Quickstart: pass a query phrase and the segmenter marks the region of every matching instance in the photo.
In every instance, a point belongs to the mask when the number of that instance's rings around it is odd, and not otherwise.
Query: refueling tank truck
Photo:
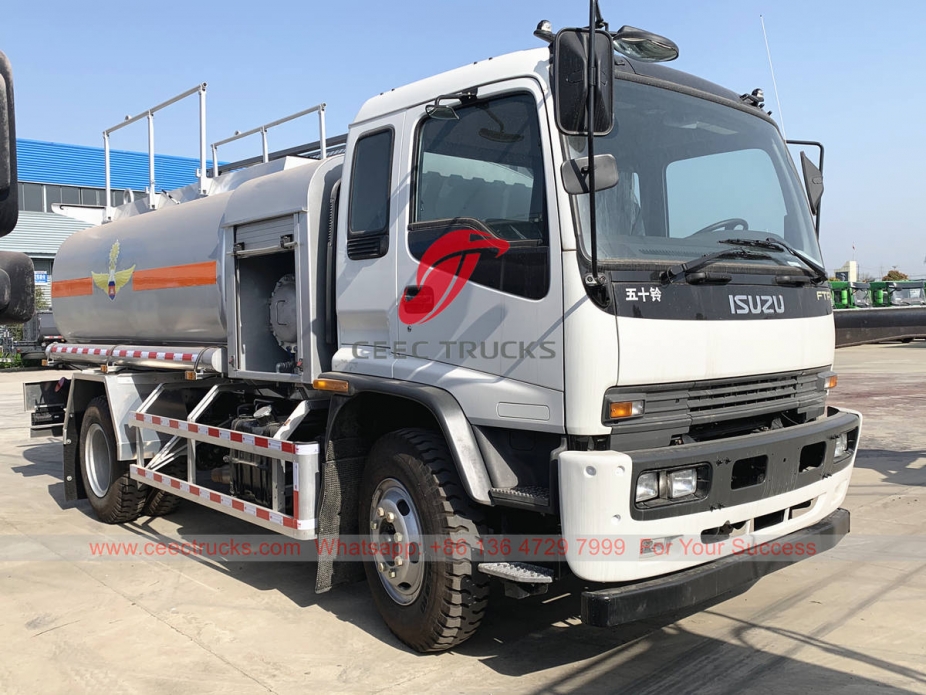
[[[477,62],[373,97],[363,105],[344,138],[320,138],[310,147],[269,154],[263,127],[264,151],[255,163],[219,164],[216,142],[209,171],[202,140],[200,181],[179,190],[157,192],[153,174],[147,197],[106,209],[106,223],[71,235],[56,256],[52,289],[56,322],[66,342],[48,347],[49,363],[71,368],[69,383],[43,386],[62,398],[66,498],[87,498],[101,522],[123,523],[169,511],[184,499],[294,538],[318,540],[317,591],[366,575],[375,604],[393,634],[418,651],[446,650],[471,636],[486,612],[491,580],[515,598],[537,594],[572,574],[582,583],[582,619],[593,626],[614,626],[707,602],[834,545],[848,532],[849,514],[839,507],[847,491],[860,432],[860,415],[826,405],[835,382],[833,312],[812,215],[819,211],[820,175],[812,166],[804,186],[759,91],[744,96],[657,63],[678,55],[671,40],[630,27],[611,32],[592,2],[589,28],[553,31],[542,21],[535,34],[550,45]]]

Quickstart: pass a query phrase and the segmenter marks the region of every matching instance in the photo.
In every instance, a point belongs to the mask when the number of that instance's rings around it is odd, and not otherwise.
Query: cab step
[[[527,509],[535,511],[550,511],[550,493],[548,488],[537,486],[519,486],[511,488],[492,488],[489,492],[490,496],[495,503],[504,506]]]
[[[553,570],[533,564],[521,562],[495,562],[493,563],[480,563],[477,568],[482,573],[516,583],[539,584],[548,584],[553,582]]]

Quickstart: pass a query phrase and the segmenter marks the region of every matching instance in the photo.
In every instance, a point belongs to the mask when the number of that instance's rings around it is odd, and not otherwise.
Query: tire
[[[163,490],[150,488],[141,513],[142,516],[164,516],[174,512],[182,502],[182,498]],[[159,471],[177,478],[186,479],[187,467],[186,458],[172,462]]]
[[[148,493],[147,487],[130,478],[127,461],[117,461],[116,450],[116,441],[109,408],[105,397],[97,397],[90,402],[83,416],[80,435],[80,455],[82,479],[88,500],[100,521],[111,524],[123,523],[135,520],[140,514]]]
[[[359,517],[361,534],[374,544],[389,543],[397,532],[404,532],[398,547],[406,547],[421,540],[454,546],[455,542],[464,538],[470,541],[485,531],[482,511],[470,501],[459,480],[449,451],[442,435],[428,430],[408,428],[386,434],[375,443],[368,457],[360,489]],[[405,644],[421,653],[448,650],[475,634],[487,608],[490,579],[477,571],[473,557],[422,548],[423,553],[403,552],[403,561],[381,555],[364,558],[364,567],[374,602],[390,630]]]
[[[148,494],[142,509],[141,515],[154,517],[159,516],[165,516],[174,512],[180,505],[182,498],[162,490],[151,488]]]

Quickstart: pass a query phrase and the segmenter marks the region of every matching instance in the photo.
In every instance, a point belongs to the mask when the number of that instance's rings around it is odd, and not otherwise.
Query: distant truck
[[[46,357],[46,350],[52,343],[63,342],[64,338],[59,333],[52,310],[39,311],[29,320],[23,324],[23,339],[13,342],[13,353],[19,356],[24,364],[30,364],[41,363]]]
[[[586,583],[581,618],[594,626],[618,625],[697,605],[835,545],[849,531],[849,513],[842,509],[860,439],[861,417],[826,402],[835,383],[833,312],[815,226],[823,175],[806,161],[804,187],[758,91],[742,95],[655,63],[678,54],[672,41],[631,27],[612,32],[593,13],[589,29],[536,30],[549,46],[496,57],[373,96],[364,104],[344,138],[320,138],[310,147],[226,168],[183,189],[157,193],[106,212],[111,221],[68,237],[55,260],[52,296],[64,342],[47,347],[48,362],[73,369],[70,381],[28,385],[27,402],[61,400],[65,495],[87,499],[101,521],[118,524],[170,511],[182,499],[336,551],[319,554],[316,591],[365,574],[377,609],[397,637],[418,651],[445,650],[471,637],[485,614],[492,579],[516,599],[544,592],[554,580],[572,574]]]

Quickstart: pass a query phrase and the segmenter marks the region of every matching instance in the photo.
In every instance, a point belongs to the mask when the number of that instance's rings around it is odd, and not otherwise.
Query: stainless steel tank
[[[224,257],[222,219],[233,192],[226,192],[144,214],[122,219],[72,235],[62,245],[55,260],[52,293],[55,318],[62,335],[71,342],[122,342],[189,345],[223,345],[226,341],[223,271]]]
[[[124,346],[159,346],[154,351],[177,354],[173,347],[222,347],[228,376],[309,382],[330,366],[330,347],[325,339],[330,289],[327,279],[329,217],[336,183],[340,179],[343,156],[337,155],[321,160],[286,157],[210,179],[208,196],[199,197],[198,185],[171,192],[170,198],[162,195],[159,209],[147,212],[140,201],[118,209],[114,222],[75,233],[62,244],[55,261],[52,291],[55,318],[68,347],[104,346],[111,358]],[[79,361],[71,350],[55,356],[56,361]]]

